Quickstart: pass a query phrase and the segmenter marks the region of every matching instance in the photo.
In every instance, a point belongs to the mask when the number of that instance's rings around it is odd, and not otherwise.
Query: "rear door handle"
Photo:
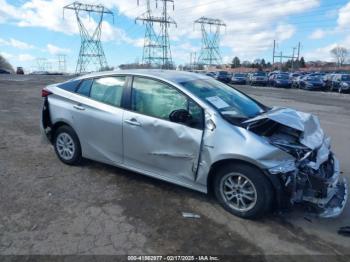
[[[85,107],[84,107],[80,105],[73,105],[74,108],[78,110],[82,110],[81,111],[85,110]]]
[[[133,118],[129,120],[125,120],[124,122],[130,125],[137,126],[141,126],[141,122],[140,124],[135,118]]]

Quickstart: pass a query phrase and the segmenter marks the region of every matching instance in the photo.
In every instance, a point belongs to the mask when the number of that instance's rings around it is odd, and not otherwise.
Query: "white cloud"
[[[35,60],[36,58],[33,56],[29,54],[15,54],[4,52],[0,52],[1,55],[12,62],[30,62]]]
[[[8,17],[9,17],[21,27],[42,27],[52,31],[60,32],[71,35],[72,34],[79,34],[79,30],[75,14],[73,10],[65,10],[63,17],[63,7],[73,2],[70,0],[32,0],[28,1],[21,6],[17,8],[17,12],[13,13],[13,6],[3,1],[5,0],[0,0],[0,3],[3,2],[6,8],[0,7],[0,14],[4,13]],[[125,42],[130,44],[134,44],[134,39],[130,38],[124,30],[112,25],[110,22],[113,17],[106,15],[105,18],[108,21],[103,21],[102,28],[103,28],[101,37],[102,41],[115,41],[119,43]],[[87,30],[91,32],[96,28],[97,24],[94,18],[94,15],[89,16],[85,13],[82,13],[81,18]],[[117,6],[111,1],[100,1],[104,4],[109,7]],[[89,2],[94,3],[97,1],[83,1],[89,4]],[[139,46],[139,42],[137,40],[134,45]]]
[[[304,12],[310,8],[319,5],[319,1],[291,0],[280,1],[274,0],[265,0],[262,5],[262,1],[256,0],[247,1],[241,0],[225,0],[221,1],[203,0],[190,0],[175,9],[173,16],[178,23],[178,29],[172,28],[171,31],[172,35],[178,39],[195,39],[200,40],[200,25],[195,25],[195,32],[193,29],[193,20],[203,16],[222,19],[227,25],[226,32],[222,29],[221,46],[229,48],[231,56],[245,57],[245,59],[252,59],[271,48],[274,39],[280,42],[286,41],[292,37],[296,31],[296,28],[284,21],[286,16]],[[198,45],[200,48],[200,43],[198,40]]]
[[[19,49],[32,49],[36,47],[32,45],[25,42],[20,41],[16,39],[12,38],[8,40],[2,39],[0,37],[0,45],[10,46]]]
[[[176,44],[173,46],[171,48],[172,53],[173,57],[176,57],[177,61],[181,62],[179,63],[188,64],[190,61],[190,53],[192,53],[192,61],[194,61],[194,59],[198,59],[200,47],[196,46],[193,46],[191,43],[187,42],[181,42],[183,43]],[[195,56],[196,54],[196,58]]]
[[[30,49],[34,48],[34,46],[24,42],[11,38],[10,41],[10,45],[16,48],[21,49]]]
[[[0,0],[0,23],[3,23],[7,21],[11,18],[15,18],[18,17],[18,13],[16,12],[16,8],[13,6],[7,3],[6,0]]]
[[[325,31],[321,29],[315,29],[317,30],[313,31],[309,38],[312,39],[314,39],[315,40],[324,38],[326,34],[326,31]]]
[[[25,62],[34,61],[36,58],[33,56],[29,54],[21,54],[17,56],[17,60],[21,62]]]
[[[346,4],[346,5],[339,9],[338,17],[337,21],[338,27],[339,30],[348,28],[348,26],[350,22],[350,2]]]
[[[337,46],[337,44],[335,43],[323,47],[317,48],[315,50],[308,52],[307,51],[304,55],[304,58],[308,61],[314,61],[318,60],[323,61],[328,61],[330,62],[334,60],[330,52],[333,48]]]
[[[336,20],[337,24],[333,29],[324,30],[326,29],[319,28],[314,31],[313,32],[310,36],[309,38],[312,39],[319,39],[323,38],[327,35],[332,35],[341,34],[347,32],[348,28],[348,26],[350,23],[350,1],[342,7],[338,9],[335,8],[330,11],[326,12],[326,17],[332,18],[337,16]]]
[[[7,59],[8,60],[13,58],[14,56],[15,55],[5,52],[0,52],[0,55]]]
[[[264,31],[258,32],[254,34],[243,34],[238,37],[233,34],[225,35],[222,42],[224,46],[228,46],[232,48],[232,53],[239,56],[244,57],[245,60],[251,60],[255,58],[258,54],[270,49],[271,49],[274,40],[280,43],[290,38],[294,34],[296,30],[294,26],[284,24],[280,24],[274,30]]]
[[[320,39],[328,35],[332,35],[339,34],[345,35],[345,37],[339,39],[339,41],[327,45],[322,47],[320,47],[306,53],[305,52],[305,56],[306,60],[319,60],[333,62],[336,60],[331,54],[331,50],[337,46],[342,46],[346,47],[350,46],[350,38],[347,33],[348,27],[350,23],[350,1],[342,7],[338,9],[334,9],[329,15],[334,16],[337,12],[337,26],[330,30],[318,29],[313,32],[310,36],[311,39]]]
[[[47,50],[51,55],[66,54],[70,53],[71,50],[70,49],[58,47],[52,44],[48,44],[47,46]]]
[[[222,40],[222,45],[232,50],[232,55],[242,55],[249,54],[251,58],[271,48],[272,39],[284,41],[292,37],[296,29],[286,22],[285,18],[291,15],[302,13],[319,5],[320,0],[263,0],[220,0],[216,1],[210,0],[189,0],[185,1],[175,1],[175,11],[169,6],[169,15],[173,17],[177,23],[178,27],[170,27],[173,54],[181,42],[193,39],[198,40],[198,47],[200,47],[200,31],[198,27],[193,31],[193,21],[202,16],[221,18],[227,25],[227,31]],[[53,31],[69,34],[78,34],[79,32],[73,11],[65,12],[65,20],[62,19],[62,7],[73,2],[69,0],[30,0],[18,8],[13,12],[14,7],[4,0],[0,0],[4,5],[0,7],[0,14],[4,13],[20,26],[28,26],[43,27]],[[135,0],[100,0],[99,2],[110,8],[118,8],[119,14],[133,19],[145,11],[145,0],[141,0],[138,8]],[[105,20],[103,24],[102,40],[121,42],[140,47],[144,44],[142,39],[133,39],[130,33],[113,25]],[[97,22],[84,15],[83,20],[91,30]],[[156,16],[160,15],[162,5],[159,1],[157,10],[152,2],[152,7],[155,11]],[[86,0],[87,3],[96,3],[96,0]],[[116,17],[116,25],[118,25],[118,17]],[[141,27],[135,25],[132,29]],[[179,49],[179,53],[184,51]]]
[[[350,36],[347,36],[347,37],[341,40],[342,41],[335,42],[326,46],[318,48],[315,49],[315,50],[305,53],[305,56],[306,60],[319,60],[324,61],[335,62],[335,58],[332,56],[331,51],[334,48],[338,46],[346,47],[350,46]]]

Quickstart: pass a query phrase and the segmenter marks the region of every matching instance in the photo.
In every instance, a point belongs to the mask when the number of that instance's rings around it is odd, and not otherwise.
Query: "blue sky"
[[[301,55],[308,60],[322,60],[333,61],[329,51],[337,45],[348,47],[350,43],[350,1],[340,0],[218,0],[175,0],[175,10],[170,9],[169,14],[178,22],[178,28],[170,27],[171,45],[174,61],[178,64],[184,64],[189,62],[189,52],[199,52],[201,44],[199,27],[193,29],[193,21],[202,16],[219,18],[226,22],[227,28],[221,38],[221,50],[224,61],[230,61],[235,55],[242,60],[252,61],[257,58],[263,58],[271,62],[273,39],[278,41],[278,52],[282,51],[286,55],[291,55],[293,47],[297,46],[298,42],[302,43]],[[62,7],[74,0],[0,0],[0,53],[7,58],[15,66],[23,66],[27,70],[38,70],[37,58],[45,58],[52,69],[56,70],[58,66],[57,54],[67,54],[67,62],[69,71],[74,71],[80,45],[80,37],[76,21],[73,12],[66,12],[64,20],[62,16]],[[145,0],[140,0],[140,6],[137,5],[137,0],[114,0],[88,1],[80,0],[86,3],[102,3],[115,13],[115,24],[108,16],[103,25],[103,46],[109,65],[114,66],[124,63],[129,63],[141,60],[144,30],[142,23],[135,24],[134,18],[145,11]],[[93,18],[84,17],[85,21],[90,28],[94,26]],[[156,15],[161,10],[155,8],[154,0],[152,6]]]

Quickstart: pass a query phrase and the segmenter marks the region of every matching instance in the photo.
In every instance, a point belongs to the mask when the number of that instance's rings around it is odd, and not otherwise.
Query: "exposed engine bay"
[[[343,210],[347,200],[347,196],[348,192],[347,183],[344,177],[340,175],[339,164],[331,150],[330,143],[330,138],[326,136],[320,126],[318,118],[313,115],[285,108],[274,108],[269,111],[244,122],[245,128],[265,138],[271,144],[293,156],[296,159],[291,161],[280,167],[270,170],[270,173],[279,175],[285,191],[288,195],[291,204],[298,203],[304,203],[309,205],[320,217],[334,217],[340,214]]]

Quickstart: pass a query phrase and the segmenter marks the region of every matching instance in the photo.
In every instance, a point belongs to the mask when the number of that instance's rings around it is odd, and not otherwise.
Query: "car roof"
[[[171,70],[149,69],[133,69],[131,70],[120,70],[101,72],[94,73],[88,74],[75,78],[75,80],[80,80],[90,78],[117,75],[136,75],[143,76],[152,77],[169,81],[177,83],[199,79],[212,79],[204,74],[200,74],[182,71]]]

